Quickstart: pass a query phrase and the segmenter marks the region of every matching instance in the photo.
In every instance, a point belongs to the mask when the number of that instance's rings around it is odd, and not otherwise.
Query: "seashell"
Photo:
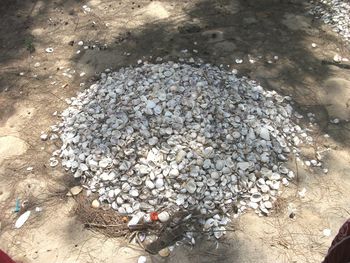
[[[118,213],[121,214],[126,214],[127,212],[125,208],[123,207],[119,207],[118,209]]]
[[[160,213],[159,212],[158,217],[159,221],[163,223],[168,221],[170,218],[170,216],[168,212],[164,211]]]
[[[157,137],[153,137],[148,140],[149,145],[153,146],[157,144],[158,142],[158,138]]]
[[[124,182],[126,183],[123,183],[121,189],[123,192],[127,192],[130,191],[131,187],[128,183]]]
[[[188,192],[191,194],[192,194],[196,191],[197,187],[197,186],[194,180],[192,179],[188,180],[185,184],[185,188],[187,191]]]
[[[204,202],[204,207],[209,210],[211,210],[215,208],[215,203],[211,201],[207,200],[205,201]]]
[[[288,170],[289,171],[284,165],[281,165],[278,167],[278,171],[282,174],[288,174]]]
[[[164,180],[161,178],[157,178],[159,179],[156,179],[155,183],[155,187],[158,189],[163,187],[164,185]]]
[[[179,170],[177,169],[171,169],[169,172],[169,177],[173,177],[172,178],[179,176]]]
[[[139,196],[139,191],[136,189],[131,189],[129,192],[129,194],[133,197],[135,197]]]
[[[218,172],[214,171],[210,173],[211,178],[214,180],[216,180],[220,178],[220,174]],[[209,186],[211,186],[210,184]]]
[[[237,168],[243,171],[244,171],[251,167],[251,164],[248,162],[238,162],[237,164]]]
[[[272,208],[272,203],[269,201],[265,201],[263,204],[265,208],[270,209]]]
[[[50,167],[54,167],[58,165],[58,160],[52,157],[51,159],[50,157]]]
[[[204,230],[208,230],[210,229],[217,224],[217,220],[213,219],[214,218],[210,218],[206,220],[204,226],[203,225]]]
[[[183,205],[185,201],[184,197],[182,195],[178,195],[176,200],[176,204],[179,206]]]
[[[208,181],[206,182],[207,186],[209,186],[210,187],[215,185],[215,180],[214,180],[210,178],[206,180]]]
[[[225,233],[226,235],[225,227],[221,226],[219,227],[217,227],[213,228],[214,235],[216,239],[220,239]]]
[[[224,167],[225,165],[225,161],[221,160],[217,160],[215,164],[215,168],[219,171],[221,171]]]
[[[256,203],[260,202],[262,199],[262,195],[259,193],[255,193],[250,196],[250,201]]]
[[[252,201],[248,203],[248,206],[253,209],[255,210],[256,209],[259,207],[258,203],[254,202],[253,203]]]
[[[263,128],[260,128],[259,136],[263,139],[267,141],[271,140],[270,139],[270,135],[269,130],[265,127],[261,127]]]
[[[207,147],[203,150],[203,154],[205,158],[211,158],[213,156],[214,152],[214,151],[213,147]]]
[[[100,206],[100,202],[99,201],[95,199],[94,201],[93,199],[91,206],[94,208],[99,208]]]
[[[146,187],[150,189],[154,189],[155,188],[155,184],[150,180],[146,180],[145,183]]]

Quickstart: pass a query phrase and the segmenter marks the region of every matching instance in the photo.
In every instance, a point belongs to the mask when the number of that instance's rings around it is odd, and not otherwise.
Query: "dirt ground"
[[[336,53],[350,59],[349,44],[345,43],[326,26],[306,14],[307,1],[291,0],[216,0],[162,0],[158,1],[104,0],[55,0],[2,0],[0,7],[0,186],[0,247],[20,262],[66,263],[81,262],[137,262],[138,255],[146,255],[149,262],[317,262],[321,261],[341,224],[350,216],[350,168],[349,164],[350,130],[350,70],[321,61],[331,61]],[[138,247],[123,239],[112,239],[83,228],[74,215],[74,199],[64,197],[67,187],[80,183],[66,179],[68,175],[60,167],[53,169],[47,164],[55,143],[40,141],[40,134],[60,119],[52,114],[66,107],[65,100],[88,86],[106,69],[117,69],[124,66],[137,64],[138,59],[154,62],[158,56],[168,60],[177,60],[182,57],[200,58],[207,62],[238,70],[238,74],[259,81],[264,87],[292,97],[303,116],[310,112],[316,114],[316,122],[311,129],[315,142],[312,147],[302,147],[305,158],[314,159],[317,150],[323,150],[324,167],[311,169],[296,159],[289,163],[298,176],[294,183],[282,190],[274,212],[268,217],[259,217],[251,211],[232,222],[233,229],[219,242],[198,239],[196,247],[185,246],[176,247],[169,257],[151,256]],[[42,212],[34,212],[22,228],[14,229],[14,223],[18,215],[13,212],[17,198],[35,200],[31,205],[41,207]],[[331,229],[331,236],[324,236],[323,229]],[[306,189],[305,197],[301,198],[297,192]],[[235,64],[235,58],[243,58],[243,64]],[[340,124],[329,123],[334,118],[340,118]],[[51,54],[44,50],[49,47],[54,48]],[[88,49],[77,44],[82,40]],[[328,168],[328,173],[323,173],[322,168]],[[296,218],[289,218],[292,211]]]

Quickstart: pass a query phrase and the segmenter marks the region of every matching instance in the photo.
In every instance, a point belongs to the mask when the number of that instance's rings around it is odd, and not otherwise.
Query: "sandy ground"
[[[147,255],[150,262],[320,262],[341,224],[349,217],[350,179],[349,152],[350,80],[349,69],[321,62],[331,61],[335,53],[350,59],[349,46],[325,26],[307,15],[305,1],[245,0],[205,0],[121,1],[103,0],[11,1],[1,2],[0,56],[0,247],[20,262],[110,262],[137,262],[138,255]],[[52,114],[67,107],[64,100],[92,83],[102,71],[138,63],[138,59],[152,62],[158,57],[176,60],[181,57],[201,58],[205,61],[218,65],[222,64],[230,70],[237,69],[239,74],[257,80],[265,87],[293,97],[296,106],[302,114],[316,113],[316,122],[313,126],[314,146],[302,147],[305,158],[314,159],[317,151],[323,150],[324,167],[330,171],[326,174],[319,168],[310,169],[297,160],[291,160],[289,164],[297,174],[297,179],[287,188],[283,189],[273,214],[268,217],[259,217],[251,211],[231,223],[234,231],[230,232],[219,242],[198,240],[195,247],[184,246],[176,247],[169,257],[149,256],[141,249],[123,239],[111,239],[86,229],[77,221],[73,211],[74,200],[63,196],[69,186],[79,183],[66,179],[68,175],[59,167],[53,169],[47,164],[55,145],[51,142],[41,142],[40,132],[46,130],[59,119]],[[42,212],[33,212],[30,218],[21,229],[13,229],[17,215],[13,211],[17,198],[34,200],[30,206],[43,208]],[[80,40],[92,48],[85,49],[77,44]],[[329,237],[322,234],[325,228],[332,229]],[[334,117],[341,120],[338,125],[329,123]],[[306,188],[306,195],[302,199],[297,193]],[[235,58],[243,58],[243,64],[234,64]],[[53,53],[44,52],[47,47],[53,47]],[[289,216],[293,210],[296,216],[293,220]],[[249,58],[257,60],[254,64],[248,62]],[[310,43],[317,43],[314,49]]]

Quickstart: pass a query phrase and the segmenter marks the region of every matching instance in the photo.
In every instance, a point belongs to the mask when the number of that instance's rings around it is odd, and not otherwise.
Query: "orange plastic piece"
[[[151,212],[150,215],[151,220],[153,221],[157,221],[158,219],[158,213],[156,212]]]

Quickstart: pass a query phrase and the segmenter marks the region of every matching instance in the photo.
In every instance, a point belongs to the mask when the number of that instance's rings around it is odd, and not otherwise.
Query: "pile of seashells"
[[[321,19],[325,23],[330,25],[333,29],[333,31],[338,33],[346,39],[344,40],[350,41],[350,2],[342,0],[324,0],[318,1],[312,0],[309,13]]]
[[[313,141],[297,123],[302,116],[293,111],[290,97],[278,95],[275,91],[266,91],[255,82],[242,78],[237,78],[235,74],[208,64],[191,64],[168,62],[160,64],[145,64],[134,67],[123,68],[116,72],[102,74],[100,81],[67,101],[71,106],[61,113],[62,122],[52,128],[59,134],[63,146],[54,152],[51,161],[53,167],[61,157],[63,167],[72,172],[76,178],[81,178],[83,185],[87,187],[89,194],[98,194],[100,202],[122,214],[134,215],[140,212],[162,211],[184,209],[191,211],[196,210],[207,216],[207,220],[201,221],[205,229],[220,229],[226,224],[229,213],[241,214],[246,208],[251,208],[261,215],[268,215],[282,183],[286,187],[295,174],[286,167],[289,153],[298,154],[298,144]]]

